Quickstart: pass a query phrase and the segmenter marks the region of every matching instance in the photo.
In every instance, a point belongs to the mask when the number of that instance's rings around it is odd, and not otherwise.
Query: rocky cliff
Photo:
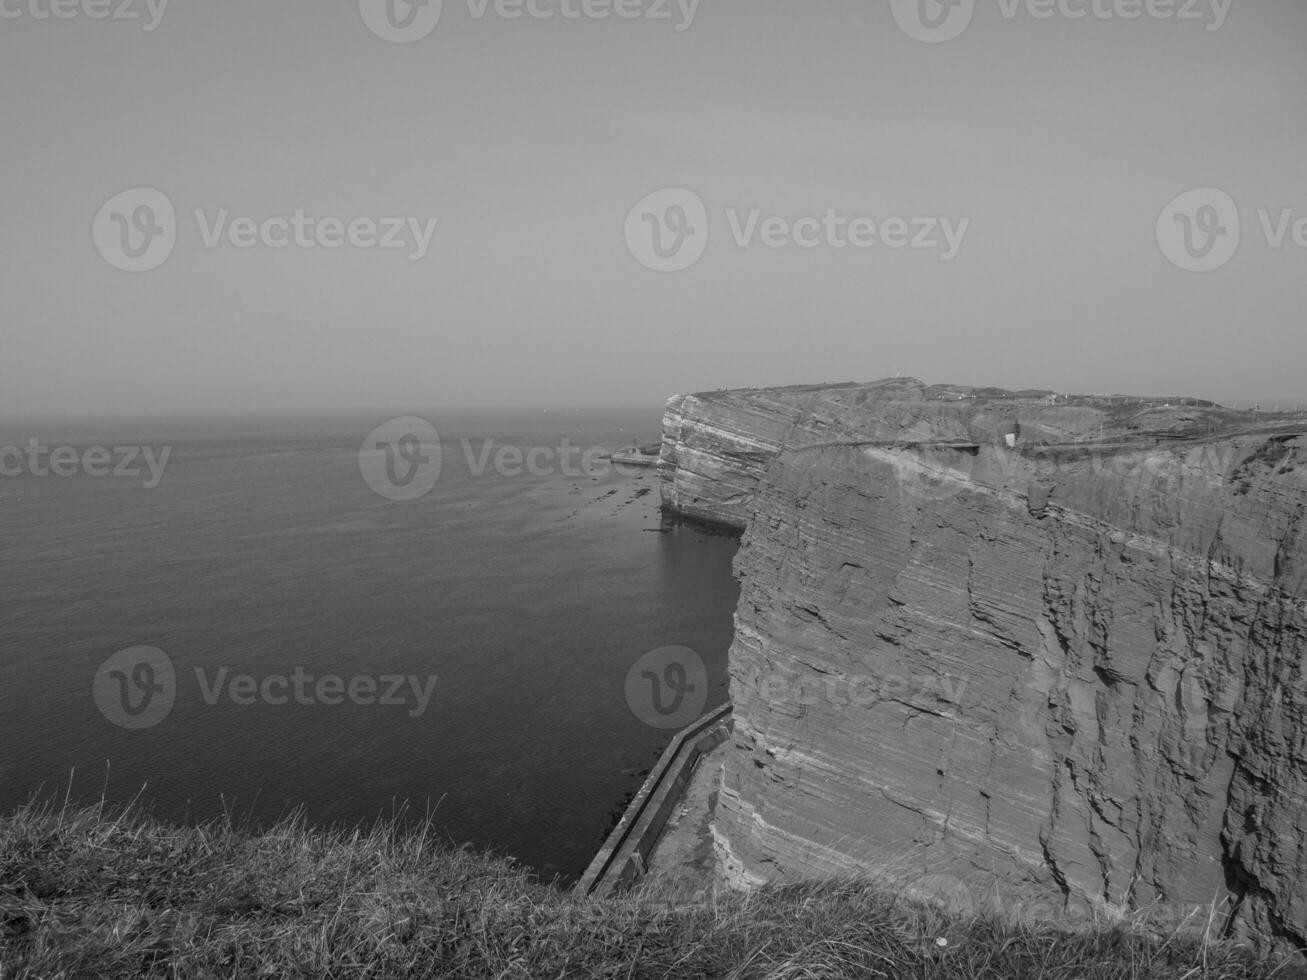
[[[721,867],[733,885],[868,869],[939,884],[974,901],[1064,914],[1144,909],[1159,916],[1220,904],[1230,934],[1307,945],[1307,437],[1302,419],[1231,412],[1209,404],[1081,397],[925,385],[897,378],[871,385],[720,392],[675,398],[668,404],[660,469],[665,510],[745,531],[735,568],[742,585],[730,662],[735,729],[712,826]]]

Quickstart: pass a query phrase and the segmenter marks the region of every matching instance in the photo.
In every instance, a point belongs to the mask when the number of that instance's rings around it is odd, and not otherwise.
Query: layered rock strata
[[[1219,904],[1231,933],[1303,945],[1307,934],[1307,442],[1302,419],[1229,412],[1215,406],[935,387],[897,378],[873,385],[722,392],[672,399],[666,414],[661,471],[665,509],[745,531],[735,568],[742,585],[730,662],[735,731],[726,759],[712,828],[720,866],[735,886],[855,871],[948,882],[973,898],[1033,912],[1149,909],[1157,915]]]

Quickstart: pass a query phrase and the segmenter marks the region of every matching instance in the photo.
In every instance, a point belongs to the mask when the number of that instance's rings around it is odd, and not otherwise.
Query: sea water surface
[[[696,649],[707,664],[710,708],[726,700],[725,662],[738,588],[731,576],[734,540],[661,525],[654,471],[620,473],[603,462],[584,472],[565,446],[617,448],[658,439],[660,411],[420,412],[441,432],[442,464],[436,487],[416,501],[391,501],[368,488],[357,460],[364,438],[389,416],[3,424],[0,446],[146,446],[171,453],[157,487],[143,464],[139,476],[0,475],[0,610],[0,810],[8,811],[34,794],[139,802],[166,820],[201,820],[226,812],[261,824],[299,807],[318,825],[369,823],[403,808],[432,822],[450,840],[513,855],[546,878],[578,876],[670,736],[639,719],[623,695],[628,671],[645,652],[671,644]],[[111,655],[134,646],[158,647],[176,667],[176,699],[165,718],[148,728],[126,730],[104,715],[93,696],[95,673]],[[212,697],[220,676],[412,675],[431,685],[424,709],[407,687],[403,705],[298,703],[295,698]],[[531,467],[495,455],[502,446],[542,447]]]

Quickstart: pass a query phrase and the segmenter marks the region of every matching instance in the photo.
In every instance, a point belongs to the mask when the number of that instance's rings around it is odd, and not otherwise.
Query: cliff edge
[[[712,826],[719,866],[734,886],[863,870],[890,871],[982,902],[1060,914],[1144,910],[1160,916],[1221,904],[1227,935],[1307,947],[1307,422],[1295,416],[1259,416],[1189,399],[1128,399],[927,385],[910,378],[875,383],[681,395],[668,402],[659,468],[665,511],[744,532],[735,571],[742,584],[730,665],[735,724]]]

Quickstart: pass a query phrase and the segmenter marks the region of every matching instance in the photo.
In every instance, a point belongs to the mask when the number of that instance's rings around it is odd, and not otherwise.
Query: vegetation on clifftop
[[[894,897],[871,883],[837,882],[765,889],[747,897],[731,895],[709,905],[678,905],[652,894],[611,901],[586,900],[534,881],[527,871],[504,860],[441,845],[430,830],[413,833],[385,823],[368,832],[318,832],[296,817],[258,834],[224,820],[193,828],[164,825],[137,811],[32,804],[0,819],[0,977],[209,977],[712,978],[913,977],[926,978],[1253,978],[1302,976],[1295,968],[1255,958],[1243,949],[1198,938],[1154,937],[1118,925],[1070,934],[982,918],[963,918]]]

